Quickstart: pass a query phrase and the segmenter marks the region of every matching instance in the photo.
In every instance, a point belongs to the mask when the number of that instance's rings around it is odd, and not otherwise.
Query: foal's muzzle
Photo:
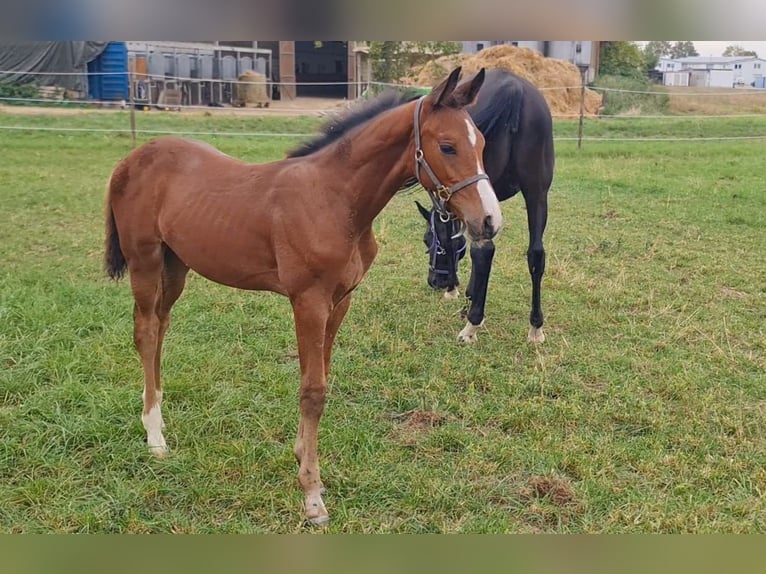
[[[477,241],[490,240],[496,236],[500,229],[494,222],[492,216],[487,215],[484,219],[478,226],[469,223],[466,225],[468,233],[473,241]]]

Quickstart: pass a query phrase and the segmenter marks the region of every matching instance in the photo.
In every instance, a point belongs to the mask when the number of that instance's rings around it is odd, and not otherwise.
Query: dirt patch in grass
[[[528,501],[535,499],[545,499],[558,506],[566,506],[574,504],[576,501],[574,490],[570,482],[564,478],[553,476],[535,476],[530,478],[526,486],[521,490],[521,498]]]
[[[391,418],[397,423],[392,431],[391,435],[391,439],[405,447],[415,447],[423,437],[428,436],[429,432],[445,423],[447,419],[446,415],[442,413],[417,409],[391,415]]]
[[[414,409],[409,411],[392,415],[393,419],[398,422],[400,427],[412,430],[424,430],[433,428],[441,425],[447,418],[445,414],[436,412]]]

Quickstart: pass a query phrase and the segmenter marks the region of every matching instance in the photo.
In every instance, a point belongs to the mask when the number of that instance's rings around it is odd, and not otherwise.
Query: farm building
[[[232,42],[183,42],[155,41],[151,42],[127,42],[127,65],[134,82],[134,99],[139,102],[172,106],[176,104],[189,105],[232,104],[238,99],[237,82],[242,75],[254,72],[261,75],[263,84],[268,83],[272,70],[271,50],[260,47],[254,41]]]
[[[473,41],[467,42],[462,42],[464,53],[472,54],[493,46],[507,44],[531,49],[547,57],[563,60],[574,64],[581,68],[586,70],[586,78],[588,82],[594,80],[598,69],[599,61],[599,52],[600,42],[596,41]]]
[[[43,94],[78,99],[87,97],[92,100],[105,101],[129,100],[131,92],[137,102],[159,104],[170,92],[175,92],[179,104],[230,103],[235,95],[233,84],[245,71],[260,71],[265,77],[270,71],[270,50],[256,48],[251,41],[248,46],[226,45],[213,42],[0,42],[0,69],[15,72],[0,77],[0,82],[38,85]]]
[[[663,84],[669,86],[714,87],[755,86],[760,83],[766,71],[766,60],[760,58],[736,56],[728,57],[709,57],[695,56],[682,58],[660,58],[656,70],[663,74]]]
[[[174,76],[191,77],[197,81],[188,85],[193,103],[211,101],[229,103],[233,96],[232,82],[249,69],[264,75],[271,84],[272,97],[290,99],[305,96],[343,98],[357,96],[353,84],[360,55],[355,42],[333,41],[326,42],[304,41],[218,41],[214,42],[128,42],[129,53],[135,56],[136,68],[160,79],[164,72],[168,79]],[[212,88],[200,84],[203,79],[216,81]]]

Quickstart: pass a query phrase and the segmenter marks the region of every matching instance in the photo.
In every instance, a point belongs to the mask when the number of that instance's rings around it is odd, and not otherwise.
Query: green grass
[[[581,151],[571,142],[559,142],[546,243],[548,264],[543,291],[547,341],[537,349],[525,343],[530,288],[525,259],[526,221],[520,198],[503,204],[507,226],[499,238],[487,309],[487,327],[474,347],[456,345],[460,303],[443,301],[425,285],[426,261],[421,242],[423,229],[411,195],[396,197],[375,223],[381,253],[360,288],[336,344],[328,403],[320,432],[320,451],[332,532],[764,532],[766,528],[766,259],[763,142],[588,142]],[[297,424],[298,365],[289,303],[278,295],[235,291],[191,275],[166,340],[164,363],[166,436],[172,456],[156,461],[146,451],[140,417],[141,369],[132,344],[132,300],[127,282],[113,284],[102,274],[103,188],[113,166],[131,147],[128,135],[1,131],[0,202],[0,532],[302,532],[302,504],[291,447]],[[155,114],[139,117],[140,129],[305,132],[316,126],[315,118],[232,119]],[[299,138],[207,137],[225,151],[252,162],[277,159]],[[0,115],[0,124],[124,127],[125,113],[58,117]],[[622,135],[671,133],[668,122],[589,122],[585,129],[619,129]],[[710,136],[757,131],[759,122],[729,119],[681,128]],[[559,135],[576,132],[575,122],[556,125]]]

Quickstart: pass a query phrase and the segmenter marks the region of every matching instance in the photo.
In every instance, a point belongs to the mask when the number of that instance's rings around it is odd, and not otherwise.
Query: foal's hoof
[[[545,336],[542,327],[537,328],[531,326],[528,333],[528,342],[534,344],[542,344],[545,340]]]
[[[329,522],[330,518],[321,496],[315,493],[306,497],[305,502],[306,522],[313,526],[324,526]]]
[[[307,518],[306,522],[309,526],[316,527],[323,527],[327,525],[330,521],[329,515],[325,514],[325,515],[312,518]]]
[[[152,455],[159,459],[165,459],[169,453],[169,450],[166,445],[159,445],[157,446],[150,446],[149,451]]]

